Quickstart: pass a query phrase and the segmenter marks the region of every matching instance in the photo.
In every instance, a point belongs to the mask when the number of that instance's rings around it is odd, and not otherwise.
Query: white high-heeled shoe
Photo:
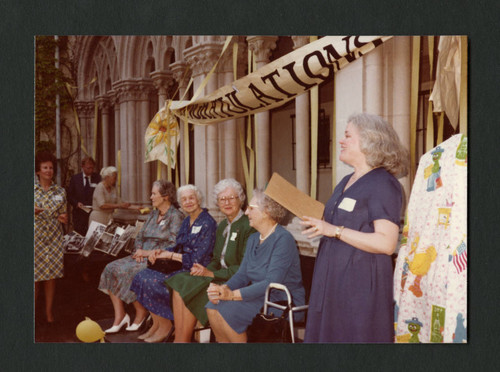
[[[146,317],[138,324],[134,323],[127,327],[126,326],[126,331],[137,331],[143,324],[146,321],[147,317]]]
[[[105,329],[105,333],[110,334],[119,332],[124,325],[126,324],[128,328],[130,325],[130,318],[128,314],[126,314],[122,320],[118,325],[114,326],[106,330]]]

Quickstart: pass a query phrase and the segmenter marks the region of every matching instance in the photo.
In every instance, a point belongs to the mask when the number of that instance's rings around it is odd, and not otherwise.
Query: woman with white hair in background
[[[110,220],[113,213],[116,208],[126,208],[130,207],[130,203],[123,203],[117,193],[116,186],[117,174],[117,170],[114,166],[103,167],[100,173],[102,180],[95,189],[93,196],[92,211],[89,217],[89,226],[93,220],[106,225],[107,225]]]

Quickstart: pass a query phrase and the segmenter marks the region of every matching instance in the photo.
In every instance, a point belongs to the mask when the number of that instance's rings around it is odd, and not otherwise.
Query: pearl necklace
[[[276,223],[268,234],[264,237],[263,238],[261,233],[260,235],[260,241],[262,242],[268,238],[275,230],[278,224]]]

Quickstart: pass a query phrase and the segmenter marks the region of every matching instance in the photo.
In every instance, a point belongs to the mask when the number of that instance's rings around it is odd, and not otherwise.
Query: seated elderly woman
[[[182,263],[181,268],[177,270],[165,273],[149,268],[138,273],[133,280],[130,289],[137,294],[137,300],[150,312],[153,319],[153,324],[149,330],[138,337],[148,343],[161,342],[166,338],[172,326],[173,315],[170,304],[170,296],[164,281],[171,276],[184,271],[189,271],[195,263],[205,266],[210,262],[215,240],[216,222],[210,215],[207,210],[202,208],[203,197],[200,190],[195,185],[186,185],[179,188],[177,194],[180,207],[189,215],[183,221],[176,240],[176,245],[167,248],[166,251],[156,250],[148,258],[150,262],[154,264],[158,258]]]
[[[211,282],[221,284],[227,281],[238,269],[244,255],[248,237],[255,231],[249,224],[248,217],[243,213],[242,208],[245,198],[245,193],[240,183],[233,179],[224,179],[215,185],[213,195],[219,208],[226,218],[219,223],[216,233],[216,237],[212,260],[207,267],[195,262],[190,272],[184,272],[170,277],[166,282],[172,293],[173,308],[175,331],[175,342],[190,342],[197,319],[204,326],[208,321],[205,308],[208,298],[206,290]]]
[[[137,331],[147,317],[147,311],[136,300],[135,293],[129,290],[133,277],[140,271],[146,269],[147,265],[144,258],[149,256],[153,250],[162,250],[175,244],[176,235],[180,228],[184,215],[172,204],[175,200],[175,186],[170,182],[163,180],[158,180],[153,183],[151,195],[152,206],[156,208],[152,211],[135,240],[135,251],[133,255],[109,263],[103,271],[98,288],[110,296],[114,309],[114,321],[113,326],[104,332],[109,333],[117,333],[126,323],[128,331]],[[133,303],[136,313],[134,322],[130,325],[130,318],[124,308],[124,303]]]
[[[302,282],[299,254],[294,238],[280,223],[284,221],[287,216],[287,211],[281,206],[259,190],[254,190],[254,195],[246,211],[251,225],[258,231],[249,237],[245,255],[238,271],[225,285],[211,284],[207,290],[210,301],[206,306],[209,321],[218,342],[247,342],[246,330],[263,305],[266,288],[272,282],[284,284],[289,290],[293,298],[294,304],[298,306],[305,304],[305,292]],[[285,300],[285,293],[271,293],[271,301]]]

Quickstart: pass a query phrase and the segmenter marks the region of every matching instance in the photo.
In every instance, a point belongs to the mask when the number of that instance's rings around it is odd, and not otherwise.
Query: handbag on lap
[[[156,259],[155,263],[153,264],[148,260],[147,264],[149,269],[150,269],[166,274],[168,274],[179,270],[182,269],[182,262],[177,261],[169,259],[159,258],[160,259]],[[178,254],[179,247],[176,247],[173,252]]]

